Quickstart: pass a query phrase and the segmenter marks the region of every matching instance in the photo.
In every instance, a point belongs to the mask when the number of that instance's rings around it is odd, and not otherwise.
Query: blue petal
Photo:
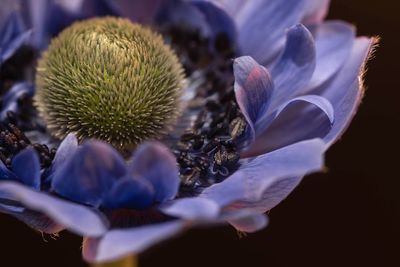
[[[170,203],[168,203],[160,208],[161,211],[168,215],[187,220],[193,220],[197,221],[202,220],[212,220],[217,218],[220,212],[220,207],[213,201],[205,198],[201,198],[197,197],[198,198],[186,198],[175,200]]]
[[[286,29],[300,22],[305,12],[305,0],[272,0],[268,1],[262,0],[248,1],[234,17],[237,25],[239,42],[242,54],[251,56],[263,65],[266,65],[276,58],[284,43],[284,38]]]
[[[218,203],[221,207],[254,209],[259,212],[264,212],[272,208],[285,198],[290,191],[298,184],[299,180],[287,180],[293,177],[302,177],[307,174],[321,170],[323,166],[323,156],[325,149],[324,141],[318,139],[314,139],[297,143],[255,158],[247,162],[244,162],[239,170],[222,182],[211,186],[202,192],[201,197],[208,198]],[[291,181],[284,184],[287,186],[276,187],[275,191],[268,191],[275,185],[284,181]],[[264,192],[271,192],[268,196],[264,198]]]
[[[111,146],[101,142],[95,141],[91,141],[86,143],[78,149],[75,155],[71,155],[67,163],[61,168],[55,171],[52,181],[52,187],[54,191],[64,197],[77,202],[98,207],[102,202],[104,198],[117,180],[123,177],[126,173],[125,163],[117,151],[114,150]]]
[[[268,223],[268,219],[266,215],[264,214],[258,214],[250,216],[243,218],[234,220],[230,220],[229,223],[237,229],[237,230],[248,233],[253,233],[262,229],[266,227]]]
[[[316,59],[316,53],[313,38],[310,32],[302,25],[299,24],[289,29],[287,36],[287,40],[285,49],[277,64],[273,67],[271,72],[275,85],[275,89],[272,98],[271,109],[273,109],[295,96],[299,95],[301,92],[309,82],[315,69]]]
[[[211,39],[213,44],[216,37],[220,34],[226,34],[232,44],[236,42],[236,29],[234,23],[229,15],[221,9],[211,3],[198,1],[194,1],[193,3],[203,14],[209,26],[212,31]]]
[[[5,166],[3,162],[0,159],[0,181],[5,180],[19,181],[19,178]]]
[[[173,236],[183,231],[185,227],[185,223],[181,221],[177,220],[164,223],[149,225],[123,230],[112,230],[108,232],[101,238],[88,238],[84,240],[83,247],[83,256],[86,261],[94,263],[109,262],[117,260],[132,254],[138,254],[149,247]]]
[[[334,110],[330,102],[325,98],[315,95],[308,95],[295,98],[283,104],[272,117],[264,122],[269,125],[263,131],[257,132],[257,136],[254,144],[247,150],[243,152],[242,157],[252,157],[295,143],[304,140],[316,138],[322,138],[326,136],[332,128],[334,121]]]
[[[329,21],[317,27],[315,34],[316,43],[317,61],[316,59],[317,64],[316,68],[308,88],[314,88],[320,86],[340,70],[347,60],[351,52],[355,38],[355,31],[354,27],[346,23],[339,21]]]
[[[143,209],[151,207],[153,203],[154,199],[154,189],[151,184],[147,181],[143,179],[135,179],[131,177],[127,177],[118,181],[113,187],[106,197],[102,205],[103,208],[110,209],[126,208],[129,209]]]
[[[18,100],[25,96],[33,96],[34,92],[34,88],[30,83],[22,82],[23,83],[18,83],[13,86],[4,96],[0,115],[0,120],[4,120],[7,116],[7,113],[10,111],[14,112],[18,112]]]
[[[0,194],[5,194],[10,196],[15,200],[19,202],[28,209],[42,213],[46,215],[57,223],[77,234],[87,236],[98,236],[103,234],[107,229],[106,222],[103,217],[93,210],[87,207],[69,202],[49,195],[45,193],[38,192],[30,189],[22,185],[12,182],[0,182]]]
[[[159,11],[155,17],[155,22],[161,27],[177,25],[187,27],[190,29],[197,30],[205,37],[211,36],[212,30],[211,30],[205,17],[201,10],[192,4],[183,0],[171,0],[166,2],[165,0]]]
[[[12,169],[16,175],[23,184],[28,186],[34,189],[39,190],[41,181],[40,180],[41,174],[40,161],[36,151],[32,148],[26,148],[15,156],[12,161]]]
[[[373,47],[377,41],[376,39],[362,38],[358,38],[355,42],[351,54],[341,70],[337,75],[332,83],[319,89],[318,93],[327,98],[332,104],[335,110],[335,122],[331,131],[324,139],[328,146],[335,142],[343,133],[348,126],[355,114],[362,98],[364,92],[363,88],[362,79],[366,62],[373,51]]]
[[[130,176],[146,180],[153,186],[155,192],[154,200],[161,203],[174,198],[177,194],[180,182],[176,160],[167,147],[159,143],[144,143],[136,150],[132,161],[127,168]]]
[[[0,64],[4,62],[10,58],[21,45],[27,41],[31,34],[31,31],[25,30],[25,26],[23,24],[22,18],[18,12],[14,12],[9,15],[6,23],[0,31]]]
[[[305,24],[310,25],[318,23],[321,23],[326,16],[328,12],[330,1],[331,0],[306,0],[306,12],[302,21]]]
[[[248,138],[251,142],[255,139],[256,125],[260,118],[266,114],[270,103],[272,94],[274,89],[274,85],[272,81],[269,73],[265,68],[261,66],[253,59],[250,57],[246,56],[235,59],[233,67],[234,70],[235,80],[234,88],[237,102],[250,127],[247,139]]]

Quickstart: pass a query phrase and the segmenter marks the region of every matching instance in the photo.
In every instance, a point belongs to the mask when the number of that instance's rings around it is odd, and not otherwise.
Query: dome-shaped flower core
[[[167,132],[178,116],[179,110],[179,102],[184,80],[183,70],[175,54],[164,42],[161,36],[148,29],[124,19],[105,17],[78,22],[67,28],[57,37],[52,40],[48,50],[44,52],[38,64],[36,82],[37,91],[35,101],[40,114],[46,121],[50,132],[60,139],[73,131],[80,139],[89,138],[101,139],[121,148],[133,146],[145,139],[155,138]]]

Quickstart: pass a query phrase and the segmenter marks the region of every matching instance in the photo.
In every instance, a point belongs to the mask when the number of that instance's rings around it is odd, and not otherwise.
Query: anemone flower
[[[2,91],[0,149],[0,211],[11,214],[39,231],[54,233],[66,229],[84,237],[83,256],[87,262],[111,262],[142,251],[193,226],[228,223],[240,231],[255,232],[267,226],[266,213],[285,199],[307,174],[323,169],[325,151],[341,137],[356,112],[364,93],[362,81],[365,64],[376,42],[374,38],[356,37],[354,27],[342,21],[324,21],[330,1],[304,0],[221,0],[199,1],[167,0],[135,1],[42,1],[6,1],[1,12],[0,62],[2,66]],[[40,59],[34,69],[26,54],[28,48],[31,56]]]

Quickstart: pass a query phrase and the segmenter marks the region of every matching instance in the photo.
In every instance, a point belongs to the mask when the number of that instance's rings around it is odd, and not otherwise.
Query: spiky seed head
[[[49,131],[59,139],[74,131],[79,138],[97,138],[108,142],[118,147],[125,148],[137,144],[145,139],[156,138],[167,132],[178,116],[180,98],[184,80],[183,69],[175,54],[163,41],[160,35],[126,19],[106,17],[91,19],[75,23],[53,39],[47,51],[43,54],[37,66],[35,103],[41,116],[47,123]]]

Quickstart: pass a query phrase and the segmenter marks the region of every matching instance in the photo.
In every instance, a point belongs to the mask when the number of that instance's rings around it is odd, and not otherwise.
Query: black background
[[[399,7],[395,0],[332,0],[329,18],[342,19],[355,24],[358,28],[359,35],[381,36],[381,44],[376,54],[376,58],[369,64],[369,70],[366,81],[368,88],[365,100],[358,114],[343,139],[327,153],[327,165],[330,170],[327,174],[318,174],[307,177],[289,198],[270,212],[270,225],[264,230],[240,239],[233,228],[225,227],[192,230],[180,237],[159,245],[140,256],[140,266],[281,266],[400,266],[400,189],[399,160],[400,88],[398,84],[400,73],[399,63],[400,31]],[[56,242],[48,236],[43,237],[12,217],[0,214],[0,266],[69,266],[73,267],[86,266],[81,259],[79,238],[63,231]]]

